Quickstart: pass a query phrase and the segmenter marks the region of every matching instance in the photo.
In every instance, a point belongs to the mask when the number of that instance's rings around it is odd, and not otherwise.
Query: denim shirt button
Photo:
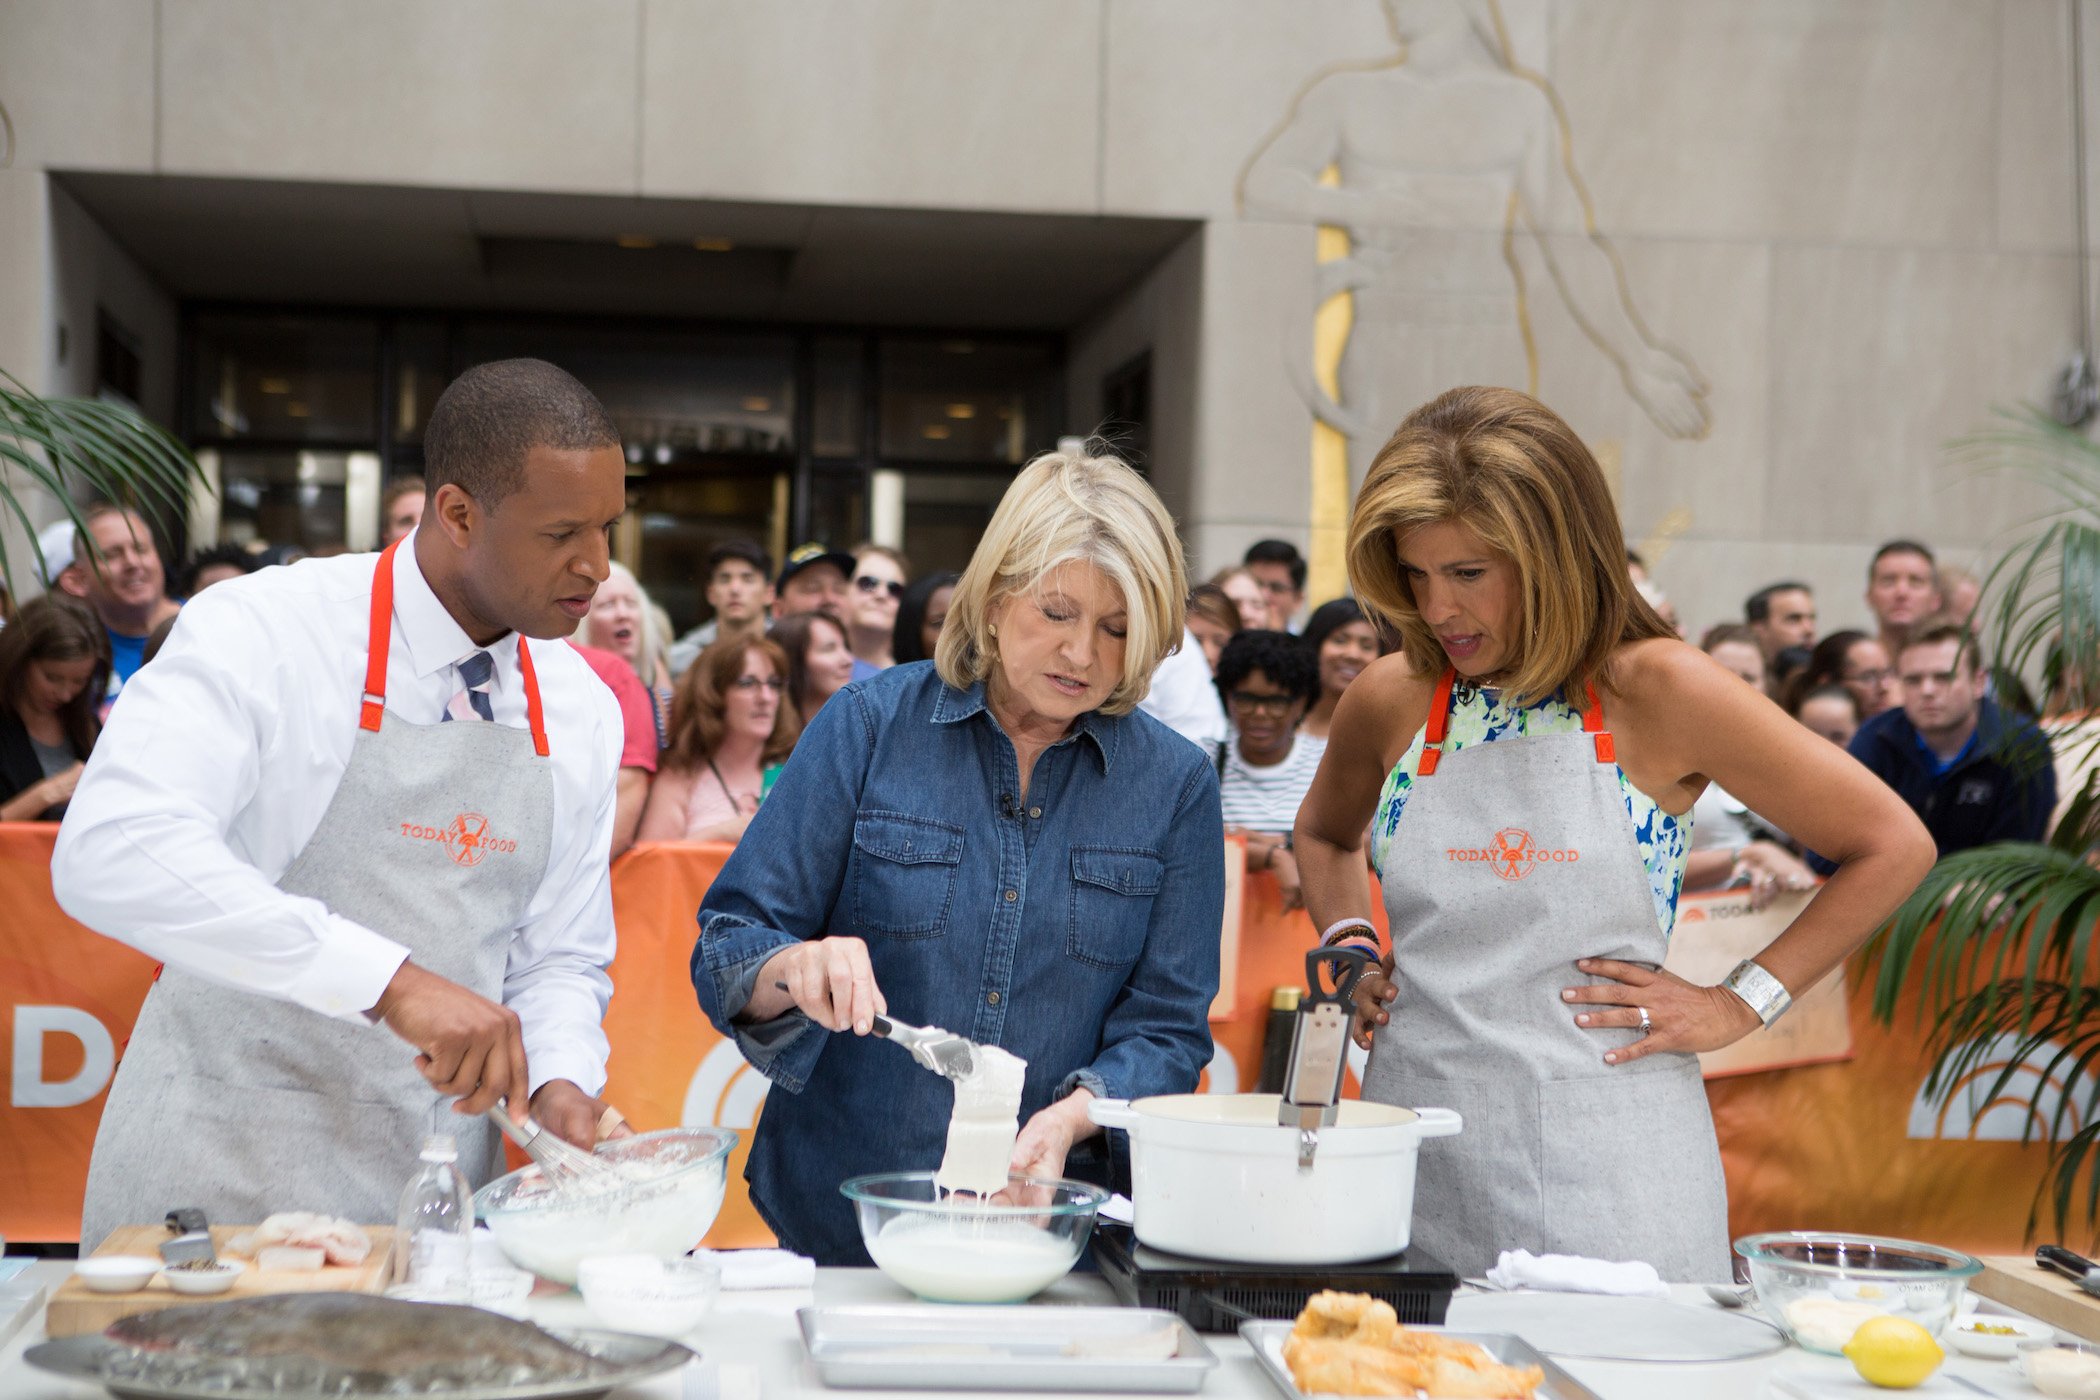
[[[1001,1003],[1001,997],[1000,993],[996,991],[989,992],[987,998],[988,1004],[995,1006]]]
[[[1031,819],[1040,819],[1042,815],[1042,809],[1038,806],[1029,808],[1029,815]]]
[[[1004,892],[1004,898],[1006,902],[1011,903],[1016,902],[1018,898],[1017,890],[1009,889]]]

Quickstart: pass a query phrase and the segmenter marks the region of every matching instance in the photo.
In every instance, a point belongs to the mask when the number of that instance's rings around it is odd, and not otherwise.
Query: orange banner
[[[1708,1082],[1730,1185],[1732,1226],[1738,1233],[1781,1228],[1845,1228],[1927,1239],[1978,1252],[2020,1253],[2027,1211],[2044,1166],[2045,1149],[2019,1142],[2039,1075],[2022,1070],[2005,1101],[1983,1101],[1991,1070],[1944,1102],[1928,1102],[1921,1089],[1930,1061],[1912,1006],[1888,1029],[1867,1015],[1863,978],[1854,973],[1851,995],[1852,1058],[1845,1062],[1743,1074]],[[110,1074],[153,974],[151,961],[68,920],[52,901],[47,865],[55,827],[0,824],[0,1069],[10,1091],[0,1110],[0,1234],[27,1242],[76,1239],[86,1166]],[[613,867],[613,894],[620,944],[606,1026],[612,1049],[608,1094],[638,1128],[714,1123],[737,1128],[746,1140],[730,1165],[730,1195],[708,1242],[726,1246],[766,1243],[770,1237],[747,1201],[740,1174],[767,1085],[702,1018],[689,980],[697,907],[731,848],[665,843],[639,846]],[[1284,913],[1273,877],[1258,873],[1244,878],[1232,990],[1213,1014],[1217,1051],[1205,1081],[1214,1093],[1251,1089],[1258,1075],[1271,991],[1300,985],[1315,932],[1303,911]],[[2082,1106],[2091,1085],[2039,1085],[2046,1104],[2068,1092]],[[1726,896],[1687,896],[1687,911]]]

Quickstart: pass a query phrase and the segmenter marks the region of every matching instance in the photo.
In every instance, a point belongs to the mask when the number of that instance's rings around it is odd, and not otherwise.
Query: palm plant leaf
[[[23,527],[40,573],[47,563],[36,540],[36,529],[8,478],[18,475],[53,496],[85,534],[85,519],[75,500],[77,495],[178,515],[186,508],[191,490],[207,486],[199,466],[179,441],[129,408],[93,399],[39,397],[8,372],[0,369],[0,503]],[[0,550],[0,576],[14,592],[14,560]]]

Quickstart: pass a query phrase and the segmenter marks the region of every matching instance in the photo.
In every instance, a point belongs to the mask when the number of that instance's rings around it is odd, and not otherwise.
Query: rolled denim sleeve
[[[1066,1076],[1057,1090],[1059,1098],[1081,1086],[1100,1097],[1123,1098],[1194,1091],[1213,1051],[1207,1013],[1218,989],[1225,877],[1223,828],[1216,775],[1209,763],[1191,763],[1162,854],[1165,867],[1143,953],[1112,1005],[1104,1026],[1100,1051],[1091,1063]]]
[[[797,1010],[755,1025],[735,1020],[751,999],[761,965],[785,946],[826,935],[844,881],[858,804],[874,742],[874,722],[856,688],[848,687],[824,706],[801,736],[788,763],[703,900],[698,915],[700,930],[691,961],[691,975],[702,1011],[723,1035],[733,1037],[747,1060],[782,1089],[801,1092],[829,1036]]]

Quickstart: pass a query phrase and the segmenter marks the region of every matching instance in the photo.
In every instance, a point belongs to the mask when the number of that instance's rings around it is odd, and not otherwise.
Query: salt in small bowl
[[[645,1253],[586,1257],[577,1266],[578,1287],[591,1311],[609,1328],[669,1338],[679,1337],[699,1324],[709,1311],[721,1286],[721,1270],[713,1261],[688,1257],[667,1261]]]

